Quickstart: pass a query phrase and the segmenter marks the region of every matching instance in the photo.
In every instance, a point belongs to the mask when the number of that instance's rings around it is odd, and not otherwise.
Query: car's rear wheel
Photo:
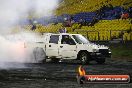
[[[44,50],[42,49],[44,48],[38,48],[38,47],[34,49],[33,54],[34,52],[35,63],[45,63],[46,61],[46,54]]]
[[[88,64],[89,62],[89,54],[86,52],[84,51],[80,53],[79,58],[82,64]]]
[[[60,62],[59,61],[59,59],[57,58],[53,58],[52,57],[51,62],[56,63]]]

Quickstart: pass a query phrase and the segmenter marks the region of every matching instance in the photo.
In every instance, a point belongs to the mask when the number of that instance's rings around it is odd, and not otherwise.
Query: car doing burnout
[[[41,41],[39,41],[32,43],[28,43],[24,45],[27,47],[32,47],[34,48],[33,52],[35,59],[39,62],[41,61],[46,62],[47,57],[48,58],[55,62],[58,62],[60,60],[80,60],[82,64],[86,64],[90,62],[89,61],[95,60],[96,62],[100,64],[104,63],[106,58],[111,56],[111,54],[110,50],[107,46],[101,45],[97,45],[93,43],[92,43],[86,38],[80,34],[76,34],[62,33],[58,34],[46,33],[47,34],[43,34],[41,38]]]

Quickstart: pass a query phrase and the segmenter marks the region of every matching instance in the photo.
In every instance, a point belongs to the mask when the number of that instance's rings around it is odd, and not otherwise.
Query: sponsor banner
[[[86,79],[84,81],[88,83],[129,83],[130,81],[130,76],[128,75],[84,75],[83,77]]]

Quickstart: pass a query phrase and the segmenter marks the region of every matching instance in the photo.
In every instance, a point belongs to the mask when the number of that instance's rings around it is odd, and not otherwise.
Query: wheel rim
[[[85,62],[87,58],[86,54],[83,53],[81,56],[81,61],[84,62]]]

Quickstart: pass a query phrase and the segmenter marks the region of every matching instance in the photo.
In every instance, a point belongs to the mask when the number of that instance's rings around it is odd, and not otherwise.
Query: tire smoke
[[[19,24],[19,21],[23,19],[23,18],[36,17],[41,17],[39,16],[44,17],[42,16],[47,17],[54,15],[54,11],[58,6],[59,0],[25,0],[0,0],[0,40],[1,44],[0,45],[0,68],[4,68],[9,67],[9,64],[5,64],[3,63],[12,62],[16,62],[23,63],[30,62],[30,60],[26,59],[30,56],[27,54],[31,53],[31,50],[33,49],[27,50],[25,50],[24,47],[24,42],[28,42],[36,39],[36,35],[28,34],[24,34],[24,32],[22,32],[15,34],[10,34],[12,30],[12,26],[13,27]],[[24,30],[20,28],[19,30],[22,31]],[[16,67],[18,66],[13,66]],[[11,36],[8,36],[9,35]]]

